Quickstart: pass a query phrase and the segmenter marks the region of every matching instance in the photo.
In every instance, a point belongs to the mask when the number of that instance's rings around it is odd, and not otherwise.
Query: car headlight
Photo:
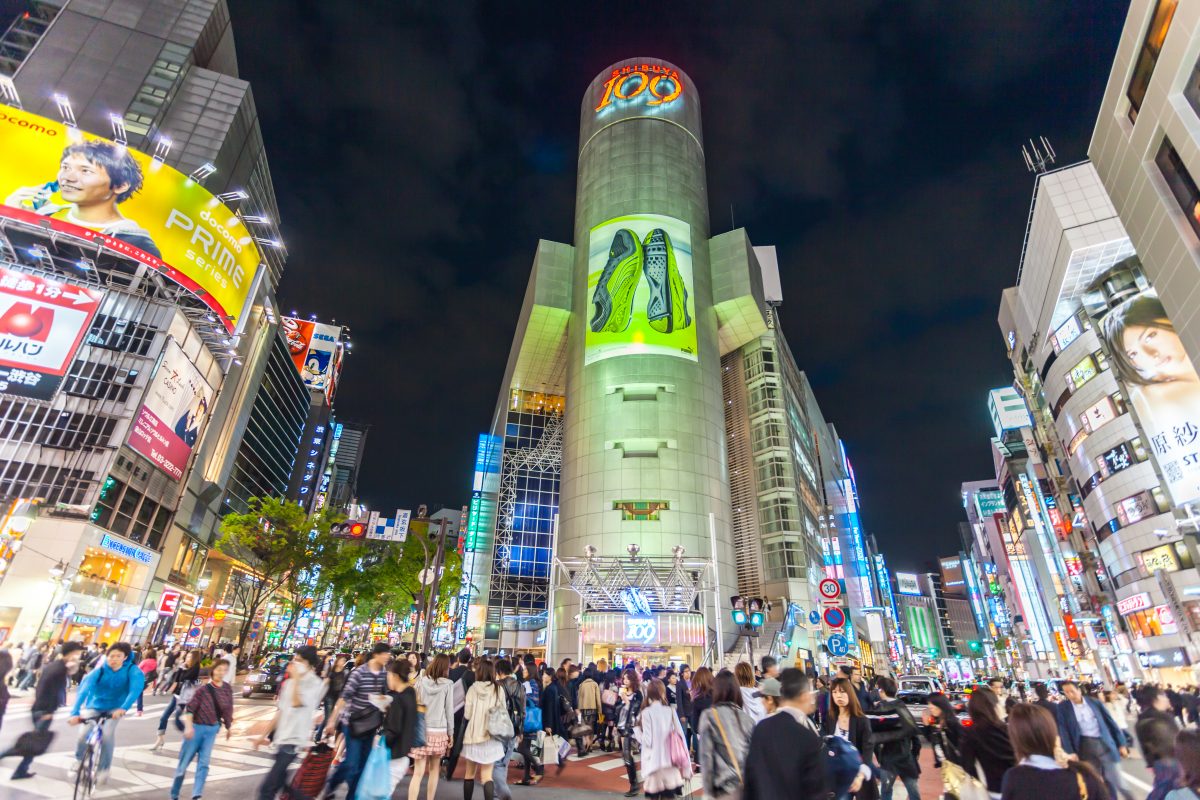
[[[257,683],[262,682],[263,676],[259,674],[252,674],[247,676],[247,683]]]

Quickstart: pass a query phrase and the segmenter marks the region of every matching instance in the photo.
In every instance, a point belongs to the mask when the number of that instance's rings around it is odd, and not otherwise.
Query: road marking
[[[1134,786],[1148,793],[1152,790],[1152,786],[1122,770],[1121,774],[1124,780],[1130,783]]]

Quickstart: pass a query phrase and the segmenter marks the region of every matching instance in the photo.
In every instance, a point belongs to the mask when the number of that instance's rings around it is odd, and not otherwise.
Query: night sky
[[[339,416],[372,424],[359,488],[362,501],[381,509],[467,503],[476,436],[489,426],[537,239],[571,241],[579,106],[584,88],[603,67],[624,57],[661,56],[689,72],[701,94],[713,234],[744,226],[755,244],[778,246],[785,299],[781,312],[785,334],[854,463],[865,520],[894,567],[912,567],[956,549],[961,481],[992,477],[986,390],[1012,381],[996,319],[1000,291],[1015,281],[1032,188],[1019,148],[1029,137],[1049,136],[1063,165],[1083,160],[1128,4],[1043,2],[655,3],[349,3],[230,0],[241,74],[254,88],[290,257],[280,292],[283,307],[350,325],[354,344],[337,401]]]

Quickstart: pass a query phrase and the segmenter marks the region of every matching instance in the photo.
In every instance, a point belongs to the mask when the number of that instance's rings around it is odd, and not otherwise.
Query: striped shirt
[[[341,694],[341,698],[345,703],[346,711],[343,712],[343,720],[348,719],[350,714],[372,706],[369,697],[387,692],[387,668],[382,668],[375,672],[371,670],[369,664],[365,663],[351,671]]]

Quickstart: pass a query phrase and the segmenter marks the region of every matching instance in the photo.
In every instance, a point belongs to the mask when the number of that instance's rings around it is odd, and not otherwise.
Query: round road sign
[[[195,638],[200,636],[202,632],[200,628],[196,627],[192,627],[189,631],[188,636],[192,638]]]
[[[810,624],[815,625],[820,624],[821,620],[821,614],[818,610],[814,610],[809,613],[809,620]]]
[[[823,599],[832,600],[838,598],[841,594],[841,590],[840,585],[836,579],[826,578],[820,581],[819,586],[819,592]]]
[[[202,616],[197,615],[193,618],[192,623],[192,627],[200,627],[205,625],[206,619]]]
[[[828,649],[831,655],[835,657],[841,657],[846,655],[849,651],[849,643],[845,636],[838,634],[832,634],[827,638],[826,643]]]
[[[212,618],[214,622],[220,622],[224,620],[227,615],[226,611],[222,610],[217,610],[213,612]]]
[[[839,629],[844,627],[846,619],[843,611],[837,607],[830,607],[825,609],[823,616],[825,624],[831,628]]]

